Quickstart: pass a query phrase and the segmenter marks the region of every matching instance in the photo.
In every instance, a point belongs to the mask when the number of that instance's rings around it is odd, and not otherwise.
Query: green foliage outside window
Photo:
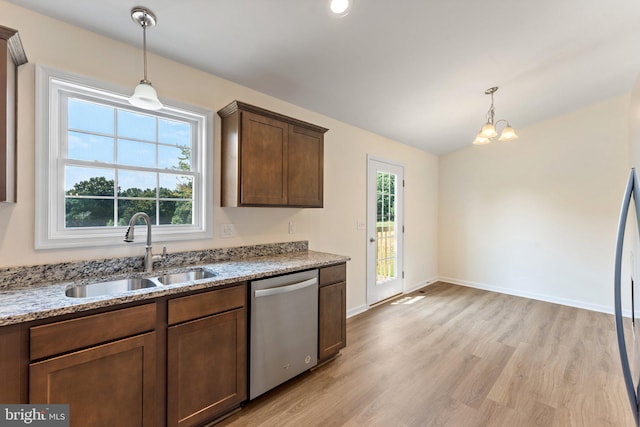
[[[193,208],[193,181],[177,174],[175,188],[160,187],[156,195],[156,188],[140,188],[134,187],[123,190],[115,187],[115,180],[102,177],[93,177],[76,183],[70,190],[66,191],[65,212],[66,227],[95,227],[114,226],[117,210],[118,226],[125,226],[136,212],[146,212],[155,224],[191,224]],[[177,166],[170,168],[174,170],[190,171],[190,148],[180,146],[182,153]]]

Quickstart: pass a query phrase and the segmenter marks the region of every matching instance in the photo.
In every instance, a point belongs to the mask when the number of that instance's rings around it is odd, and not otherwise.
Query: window
[[[36,249],[63,247],[122,244],[124,230],[133,214],[139,211],[146,212],[152,220],[154,240],[181,240],[211,237],[210,181],[211,153],[205,141],[210,141],[213,113],[196,107],[168,103],[159,111],[140,110],[130,105],[125,91],[82,77],[38,65],[37,119],[38,124],[36,170]]]

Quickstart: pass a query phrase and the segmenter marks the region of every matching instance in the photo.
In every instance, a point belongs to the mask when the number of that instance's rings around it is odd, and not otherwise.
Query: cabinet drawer
[[[168,301],[168,324],[171,325],[191,320],[234,309],[246,306],[246,281],[240,285],[229,288],[202,293],[173,299]]]
[[[156,322],[156,304],[146,304],[141,306],[115,310],[108,312],[34,327],[30,327],[30,360],[34,360],[118,339],[153,330]]]
[[[346,263],[328,267],[320,269],[320,276],[319,285],[322,286],[340,282],[346,281]]]

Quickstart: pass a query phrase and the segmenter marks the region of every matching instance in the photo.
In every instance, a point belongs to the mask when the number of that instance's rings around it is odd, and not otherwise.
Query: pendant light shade
[[[159,100],[156,91],[152,86],[151,82],[147,78],[147,64],[146,41],[146,29],[154,27],[157,21],[155,15],[148,9],[141,7],[136,7],[131,10],[131,17],[134,22],[142,27],[143,31],[143,48],[144,70],[144,77],[136,87],[133,94],[129,99],[130,104],[142,109],[151,110],[160,110],[163,106]]]
[[[518,138],[518,136],[513,128],[507,123],[507,125],[503,130],[499,138],[499,141],[503,141],[506,142],[514,140]]]
[[[476,136],[475,140],[473,142],[474,145],[484,145],[489,143],[490,141],[490,139],[486,137],[485,137],[480,133],[479,132]]]
[[[487,122],[482,127],[473,142],[474,145],[484,145],[490,143],[498,134],[496,127],[499,123],[504,122],[506,125],[502,131],[498,140],[505,142],[514,140],[518,138],[518,136],[515,131],[510,125],[508,121],[502,119],[500,120],[494,121],[495,112],[493,95],[498,89],[498,87],[493,87],[486,90],[485,94],[491,96],[491,105],[487,114]]]
[[[482,128],[480,132],[480,134],[486,138],[492,138],[498,135],[495,128],[493,124],[489,123],[486,123]]]
[[[163,107],[162,103],[159,101],[156,90],[152,86],[150,82],[141,81],[136,87],[133,94],[129,99],[129,102],[133,105],[140,108],[148,110],[158,110]]]

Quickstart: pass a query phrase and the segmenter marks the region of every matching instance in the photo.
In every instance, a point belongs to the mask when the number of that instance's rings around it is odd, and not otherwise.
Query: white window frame
[[[36,65],[36,198],[35,249],[42,249],[122,245],[126,226],[105,227],[81,227],[65,228],[64,205],[64,162],[59,156],[66,143],[60,124],[68,112],[62,111],[62,99],[71,95],[93,100],[109,105],[149,114],[149,111],[138,109],[129,104],[126,89],[83,76],[41,65]],[[213,237],[212,171],[213,165],[213,112],[203,108],[163,99],[163,108],[150,114],[160,117],[186,120],[195,124],[194,140],[191,162],[195,172],[193,187],[193,225],[152,225],[154,242],[165,241],[208,239]]]

